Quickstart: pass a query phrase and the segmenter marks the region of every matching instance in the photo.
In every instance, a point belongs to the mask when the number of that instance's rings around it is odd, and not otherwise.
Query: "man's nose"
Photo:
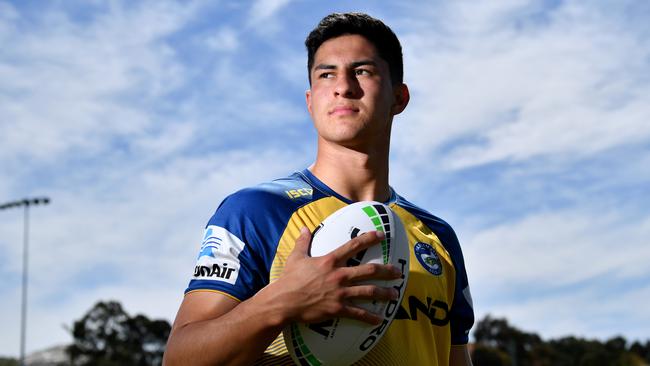
[[[358,95],[360,90],[360,86],[358,81],[354,73],[341,73],[337,79],[335,90],[335,94],[338,96],[349,97],[353,97]]]

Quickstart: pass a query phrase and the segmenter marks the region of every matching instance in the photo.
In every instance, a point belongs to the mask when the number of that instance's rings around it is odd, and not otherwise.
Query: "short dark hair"
[[[381,21],[366,14],[362,13],[350,12],[352,13],[333,13],[323,18],[317,26],[310,33],[306,39],[305,43],[308,53],[308,73],[310,85],[311,85],[311,70],[313,66],[315,54],[319,47],[327,40],[348,34],[354,34],[361,35],[374,45],[380,57],[388,63],[392,85],[401,84],[403,81],[403,64],[402,49],[399,40],[393,31]]]

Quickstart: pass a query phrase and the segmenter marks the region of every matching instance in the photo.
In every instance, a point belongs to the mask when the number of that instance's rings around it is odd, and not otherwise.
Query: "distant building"
[[[34,352],[30,354],[25,357],[25,362],[26,366],[54,366],[69,365],[69,359],[65,351],[68,346],[64,345],[60,346],[56,346],[43,350]]]

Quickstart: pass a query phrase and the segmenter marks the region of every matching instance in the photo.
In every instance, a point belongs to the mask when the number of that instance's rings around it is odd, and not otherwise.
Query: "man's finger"
[[[374,263],[369,263],[351,267],[344,268],[340,269],[345,273],[345,283],[350,284],[356,282],[372,279],[373,280],[394,280],[400,278],[403,274],[396,266],[389,264],[385,265]]]
[[[294,248],[290,256],[299,256],[301,259],[308,256],[310,241],[311,243],[311,235],[310,230],[303,226],[300,230],[300,235],[296,240]]]
[[[346,305],[341,312],[341,316],[348,318],[354,319],[374,325],[378,325],[383,321],[383,317],[380,316],[362,308],[350,305]]]
[[[386,301],[395,300],[399,297],[399,293],[396,289],[392,288],[381,287],[372,285],[360,285],[346,288],[343,294],[343,296],[349,299],[372,300]]]
[[[371,231],[355,237],[329,254],[333,255],[338,263],[346,261],[360,251],[368,248],[379,243],[380,242],[385,239],[385,234],[381,231]]]

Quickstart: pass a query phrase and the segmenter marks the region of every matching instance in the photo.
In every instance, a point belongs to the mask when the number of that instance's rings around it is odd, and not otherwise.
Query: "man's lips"
[[[355,107],[351,106],[337,106],[330,110],[329,113],[331,115],[346,115],[353,114],[359,112],[359,109]]]

